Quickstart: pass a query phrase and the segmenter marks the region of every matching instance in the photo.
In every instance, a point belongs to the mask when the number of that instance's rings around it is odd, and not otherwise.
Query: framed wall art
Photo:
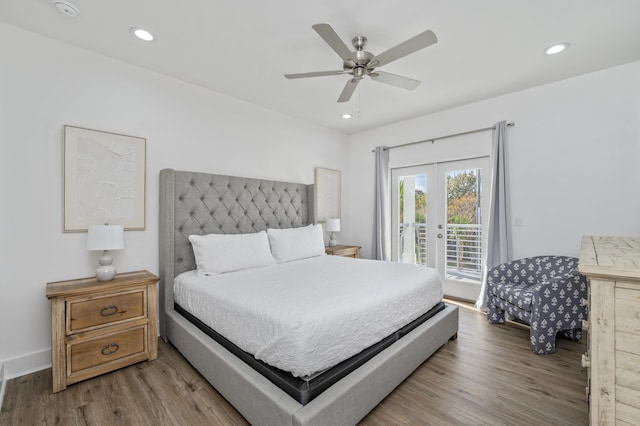
[[[317,167],[315,171],[315,195],[316,217],[316,222],[324,222],[328,219],[333,218],[340,218],[341,212],[341,172],[337,170],[328,169]]]
[[[63,232],[82,232],[87,230],[88,226],[106,223],[117,225],[123,225],[126,230],[141,230],[145,228],[145,199],[146,139],[142,138],[64,125],[63,144]]]

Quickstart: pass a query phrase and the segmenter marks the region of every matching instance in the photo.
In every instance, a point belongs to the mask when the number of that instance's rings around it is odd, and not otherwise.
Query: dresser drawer
[[[91,298],[81,298],[69,301],[67,304],[67,320],[68,318],[67,331],[70,334],[80,332],[90,328],[102,325],[115,323],[119,321],[146,316],[146,289],[143,288],[139,290],[122,294],[117,294]]]
[[[141,326],[132,329],[128,329],[117,333],[86,341],[70,344],[68,350],[68,376],[89,368],[99,366],[127,357],[134,356],[138,354],[146,357],[147,348],[145,347],[147,328],[146,326]]]

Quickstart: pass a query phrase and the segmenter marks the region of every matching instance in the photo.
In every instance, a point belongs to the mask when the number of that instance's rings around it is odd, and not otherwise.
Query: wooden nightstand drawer
[[[145,288],[131,293],[109,295],[105,296],[90,298],[80,298],[67,301],[67,315],[68,321],[67,330],[69,334],[80,332],[93,327],[107,324],[111,324],[133,318],[145,317],[146,313],[146,293]]]
[[[106,371],[111,370],[105,365],[113,361],[138,354],[142,355],[142,359],[146,359],[148,355],[146,349],[146,335],[147,331],[146,326],[143,326],[132,329],[128,329],[124,331],[86,341],[70,344],[68,348],[68,375],[96,366],[105,366]]]
[[[361,246],[343,245],[338,245],[336,246],[325,246],[325,253],[329,255],[339,256],[343,257],[360,258],[360,252]]]

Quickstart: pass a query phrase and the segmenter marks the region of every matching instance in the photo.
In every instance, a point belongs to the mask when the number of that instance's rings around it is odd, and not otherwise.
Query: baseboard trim
[[[4,381],[42,370],[51,367],[51,349],[31,353],[22,356],[4,361]]]
[[[3,401],[5,393],[6,383],[6,381],[4,371],[4,363],[0,363],[0,412],[2,411]]]

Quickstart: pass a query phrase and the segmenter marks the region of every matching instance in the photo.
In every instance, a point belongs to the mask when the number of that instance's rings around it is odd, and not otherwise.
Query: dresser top
[[[583,236],[578,269],[580,273],[589,276],[617,278],[622,278],[633,281],[640,281],[640,238],[635,237]]]
[[[107,281],[98,281],[96,277],[91,277],[64,281],[52,282],[47,283],[46,290],[46,294],[48,299],[61,296],[71,296],[107,290],[112,290],[130,287],[133,285],[152,284],[159,281],[159,277],[145,270],[117,274],[114,279]]]

